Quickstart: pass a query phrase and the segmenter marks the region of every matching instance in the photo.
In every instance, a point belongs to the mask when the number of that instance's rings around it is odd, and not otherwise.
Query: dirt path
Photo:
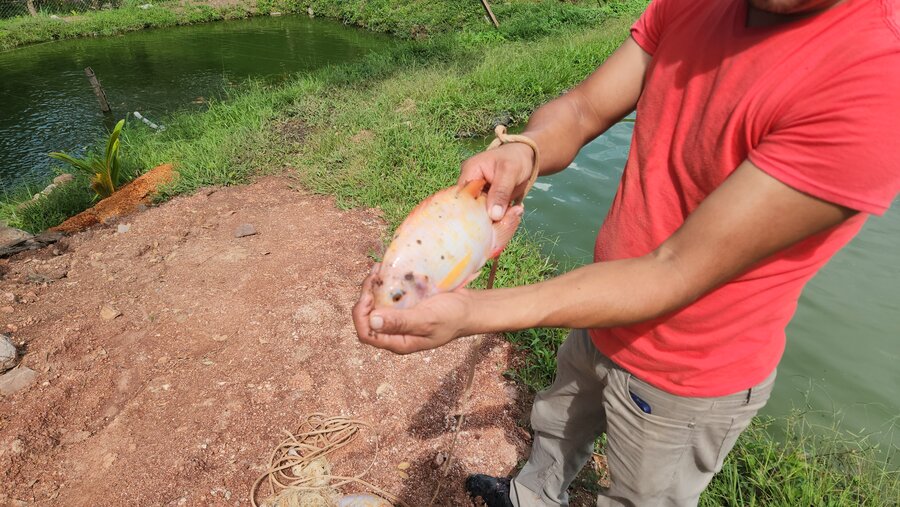
[[[348,316],[360,282],[370,265],[367,254],[377,249],[385,227],[374,211],[338,211],[331,200],[297,191],[290,179],[272,177],[247,186],[198,193],[65,239],[55,247],[21,255],[0,265],[0,329],[25,346],[22,363],[40,374],[29,388],[0,400],[0,505],[133,506],[206,505],[248,505],[248,491],[277,442],[308,412],[350,415],[375,426],[383,449],[368,480],[398,494],[412,506],[425,506],[434,486],[434,457],[449,441],[447,414],[461,390],[468,340],[416,356],[398,357],[359,344]],[[468,505],[461,491],[461,478],[471,471],[507,474],[526,451],[516,388],[501,376],[512,358],[509,345],[495,338],[484,348],[478,379],[477,403],[461,438],[451,491],[440,505]],[[336,464],[336,472],[353,473],[369,458],[367,443],[359,440]],[[252,224],[258,234],[237,238],[234,231],[243,224]],[[396,465],[411,462],[406,479]]]

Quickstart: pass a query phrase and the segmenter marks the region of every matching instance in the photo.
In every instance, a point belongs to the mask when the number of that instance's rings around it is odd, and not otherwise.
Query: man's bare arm
[[[680,309],[720,285],[738,276],[756,263],[814,234],[841,223],[856,212],[800,192],[782,183],[748,162],[744,162],[721,186],[705,199],[678,230],[654,252],[639,258],[592,264],[546,282],[517,289],[499,290],[473,294],[474,322],[479,322],[478,332],[546,326],[575,327],[608,327],[640,322]],[[502,308],[480,313],[479,308],[492,308],[497,301],[503,301]]]

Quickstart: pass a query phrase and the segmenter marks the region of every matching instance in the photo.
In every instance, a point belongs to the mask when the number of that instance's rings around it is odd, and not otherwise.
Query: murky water
[[[347,27],[336,22],[299,16],[257,18],[137,32],[120,36],[55,42],[0,52],[0,191],[28,183],[38,184],[46,181],[51,161],[46,155],[50,151],[80,152],[97,140],[115,120],[137,111],[157,123],[163,123],[167,114],[179,109],[202,109],[204,101],[249,78],[273,81],[289,74],[352,61],[388,45],[389,38]],[[114,114],[105,118],[84,74],[86,66],[91,66],[105,88]]]
[[[900,232],[900,202],[899,198],[884,217],[872,217],[858,236],[827,265],[807,286],[801,298],[798,310],[787,331],[788,341],[775,390],[763,413],[775,416],[784,416],[793,408],[810,408],[814,422],[831,427],[836,415],[842,429],[857,434],[872,434],[872,441],[887,449],[893,446],[892,456],[897,459],[900,446],[900,432],[894,428],[900,424]],[[613,200],[629,150],[633,124],[620,123],[585,147],[566,171],[539,180],[526,200],[525,229],[556,240],[554,244],[547,243],[546,251],[564,266],[572,267],[591,262],[595,236]]]

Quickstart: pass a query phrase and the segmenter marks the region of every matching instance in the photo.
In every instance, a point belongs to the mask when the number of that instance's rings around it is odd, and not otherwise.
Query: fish
[[[502,220],[493,222],[486,211],[485,179],[478,179],[465,184],[444,189],[427,198],[414,208],[396,231],[373,281],[375,308],[407,309],[432,296],[464,286],[476,278],[487,261],[499,255],[516,232],[525,208],[520,204],[510,207]]]

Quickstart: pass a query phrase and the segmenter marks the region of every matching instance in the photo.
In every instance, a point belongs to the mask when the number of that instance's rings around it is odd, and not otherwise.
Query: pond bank
[[[507,18],[506,31],[476,30],[430,37],[425,41],[402,44],[386,54],[374,55],[357,64],[322,70],[279,86],[253,85],[227,102],[214,104],[204,113],[178,115],[167,122],[167,130],[158,134],[136,124],[126,135],[125,162],[136,168],[171,161],[177,164],[184,177],[166,191],[166,197],[191,192],[204,185],[232,185],[269,171],[293,170],[306,189],[335,196],[338,207],[379,207],[392,227],[423,197],[455,180],[463,152],[456,138],[488,132],[494,120],[501,116],[522,123],[534,107],[573,85],[604,59],[626,35],[632,16],[640,6],[636,1],[630,14],[618,18],[596,9],[553,4],[557,16],[542,16],[540,20]],[[864,505],[884,505],[897,496],[898,480],[871,461],[864,443],[852,442],[836,451],[839,456],[863,457],[851,476],[826,458],[834,452],[806,442],[799,448],[780,445],[764,432],[749,433],[704,501],[709,505],[757,503],[763,505],[784,504],[782,493],[798,494],[790,505],[817,505],[842,495]],[[527,354],[510,374],[532,389],[542,387],[552,375],[559,333],[551,330],[535,330],[507,337]],[[519,238],[503,256],[498,285],[530,283],[555,272],[533,241]],[[34,227],[44,212],[51,211],[50,204],[26,213],[4,215]],[[606,17],[605,23],[586,29],[586,20]],[[50,200],[59,212],[67,206],[64,199]],[[843,478],[846,482],[818,481],[821,477]],[[581,19],[584,24],[570,23],[569,18]]]

